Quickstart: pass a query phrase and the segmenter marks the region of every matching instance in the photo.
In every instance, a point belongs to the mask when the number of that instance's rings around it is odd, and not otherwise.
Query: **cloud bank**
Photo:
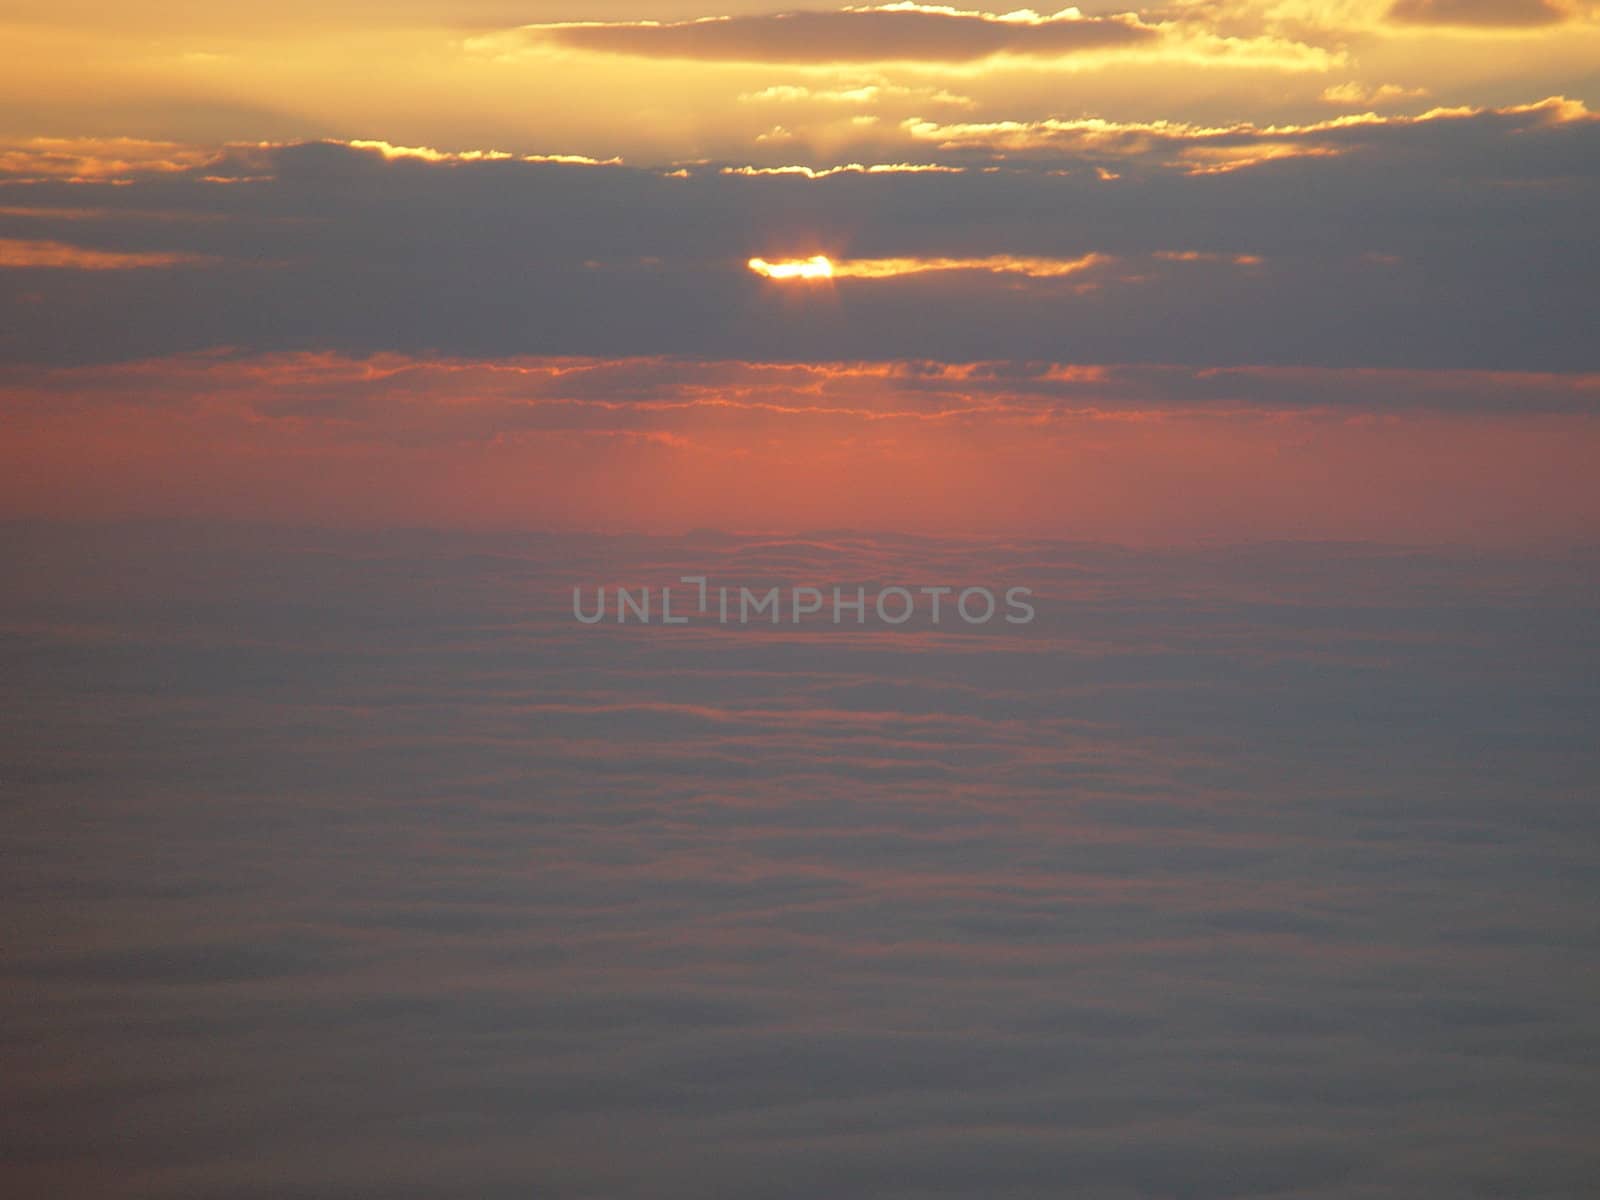
[[[1208,125],[1059,118],[1048,122],[914,121],[842,161],[627,166],[572,152],[510,155],[490,147],[437,149],[366,140],[194,148],[192,165],[174,169],[169,150],[75,162],[71,178],[47,178],[29,158],[0,182],[0,229],[14,265],[0,269],[0,347],[10,358],[63,363],[160,356],[224,345],[252,350],[429,351],[458,356],[682,354],[700,358],[1023,360],[1397,368],[1591,371],[1599,367],[1586,309],[1600,254],[1593,225],[1600,124],[1581,102],[1555,99],[1494,109],[1437,109],[1416,116],[1363,114],[1290,126]],[[1075,278],[1087,291],[1019,270],[892,271],[838,280],[831,300],[791,304],[744,269],[749,259],[805,259],[822,253],[836,262],[1096,263]],[[79,261],[142,263],[145,269],[77,270],[51,246],[75,247]]]
[[[9,785],[8,937],[0,1012],[20,1051],[3,1077],[7,1180],[29,1193],[448,1198],[565,1195],[870,1199],[898,1193],[1040,1200],[1062,1191],[1129,1200],[1454,1200],[1478,1193],[1569,1200],[1594,1179],[1594,836],[1595,556],[1388,551],[1329,545],[1151,553],[1047,541],[870,536],[632,538],[365,534],[182,525],[31,528],[5,524],[0,549],[22,583],[0,594],[0,701]],[[661,583],[688,568],[718,579],[1029,579],[1041,592],[1040,620],[1026,631],[578,628],[568,606],[573,582]]]

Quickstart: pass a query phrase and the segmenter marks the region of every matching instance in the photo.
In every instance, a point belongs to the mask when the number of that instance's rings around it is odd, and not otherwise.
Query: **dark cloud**
[[[1389,11],[1390,20],[1405,24],[1490,28],[1527,28],[1558,24],[1570,18],[1571,12],[1566,6],[1553,0],[1396,0]]]
[[[478,356],[533,354],[843,360],[900,358],[1579,370],[1600,367],[1585,305],[1600,254],[1593,225],[1600,123],[1573,101],[1498,110],[1281,130],[1127,133],[1095,139],[1023,127],[1023,147],[996,146],[989,127],[943,126],[911,150],[964,171],[748,177],[700,166],[678,179],[650,169],[501,159],[398,157],[330,142],[227,150],[200,165],[129,173],[119,183],[52,180],[0,183],[0,239],[71,246],[83,255],[181,256],[184,267],[109,271],[0,269],[0,349],[13,360],[100,361],[222,346]],[[744,269],[746,259],[823,251],[851,259],[1102,256],[1093,270],[1058,280],[964,270],[839,281],[831,303],[806,302]],[[1263,159],[1269,143],[1288,145],[1291,157]],[[1122,177],[1106,183],[1094,169],[1109,162]]]
[[[872,62],[877,61],[970,62],[1000,54],[1047,57],[1146,43],[1159,36],[1156,30],[1127,17],[1001,19],[984,14],[935,11],[862,9],[833,12],[791,12],[662,23],[593,23],[525,27],[534,39],[577,49],[650,57],[774,63]]]

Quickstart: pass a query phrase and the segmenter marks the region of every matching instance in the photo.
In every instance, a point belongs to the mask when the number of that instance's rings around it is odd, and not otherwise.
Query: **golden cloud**
[[[185,171],[208,164],[218,156],[218,149],[174,142],[121,137],[113,138],[78,137],[74,138],[34,137],[0,145],[0,174],[71,181],[110,181],[140,175]]]
[[[813,88],[802,85],[776,85],[738,95],[739,102],[747,104],[790,104],[811,103],[828,105],[871,106],[890,100],[970,108],[976,105],[971,98],[940,88],[897,85],[879,80],[824,88]]]
[[[800,165],[786,165],[767,167],[752,166],[722,167],[721,174],[752,177],[775,176],[792,176],[810,179],[821,179],[843,174],[866,174],[870,175],[891,174],[962,173],[965,169],[958,166],[927,163],[886,163],[872,164],[849,163],[823,168],[816,168]]]
[[[1358,143],[1361,130],[1395,129],[1492,117],[1522,130],[1600,119],[1579,100],[1556,96],[1531,104],[1493,108],[1462,107],[1436,108],[1415,116],[1358,113],[1307,124],[1203,126],[1174,121],[1122,122],[1095,118],[949,123],[913,118],[901,123],[901,128],[913,141],[935,143],[941,151],[978,150],[992,153],[1045,152],[1149,159],[1159,166],[1174,167],[1193,174],[1219,173],[1291,157],[1322,157],[1342,154]]]
[[[472,163],[502,161],[598,166],[622,165],[619,157],[602,160],[587,156],[572,154],[542,154],[518,155],[496,150],[441,151],[430,147],[415,147],[396,145],[381,140],[358,139],[335,143],[354,149],[378,153],[387,160],[411,159],[437,164]]]
[[[835,278],[882,279],[929,272],[972,271],[1001,275],[1017,275],[1034,279],[1059,278],[1078,274],[1115,262],[1112,257],[1094,252],[1077,258],[1055,258],[1003,255],[975,257],[904,257],[848,260],[832,264]]]
[[[1015,275],[1033,279],[1063,278],[1110,265],[1116,261],[1113,257],[1096,252],[1074,258],[1058,258],[999,254],[984,256],[914,256],[833,260],[823,255],[776,262],[754,257],[747,264],[752,272],[769,279],[809,281],[840,279],[878,280],[934,272],[979,272],[996,275]]]
[[[55,241],[0,238],[0,269],[54,269],[100,271],[210,265],[219,261],[209,256],[175,252],[118,252],[101,250]]]
[[[1353,81],[1327,87],[1319,97],[1324,103],[1349,107],[1381,106],[1424,97],[1428,95],[1428,89],[1420,87],[1407,87],[1395,84],[1384,84],[1369,87]]]

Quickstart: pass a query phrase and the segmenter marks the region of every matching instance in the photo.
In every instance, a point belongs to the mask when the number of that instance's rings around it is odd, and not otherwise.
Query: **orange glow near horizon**
[[[373,361],[323,353],[230,358],[200,356],[0,374],[0,512],[9,518],[137,518],[182,515],[330,524],[678,531],[699,526],[784,531],[847,527],[938,533],[1032,535],[1151,545],[1302,537],[1499,544],[1583,536],[1600,514],[1600,488],[1591,469],[1600,438],[1586,413],[1561,410],[1593,388],[1594,377],[1250,367],[1228,371],[1062,364],[1015,381],[986,364],[904,370],[892,364],[553,359],[431,361],[396,355]],[[1257,399],[1265,383],[1301,398],[1290,406]],[[1540,411],[1516,411],[1507,396],[1539,397]],[[1431,402],[1393,410],[1397,390]]]

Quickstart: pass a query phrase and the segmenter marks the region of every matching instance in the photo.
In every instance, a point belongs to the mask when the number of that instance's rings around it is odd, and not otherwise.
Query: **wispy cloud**
[[[210,265],[218,261],[214,257],[190,253],[166,251],[113,251],[55,241],[0,238],[0,269],[96,271],[117,271]]]

